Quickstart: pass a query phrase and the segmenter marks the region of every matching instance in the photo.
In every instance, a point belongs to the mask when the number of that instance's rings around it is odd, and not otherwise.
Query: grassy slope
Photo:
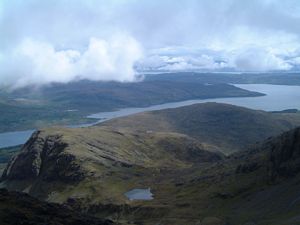
[[[184,135],[173,133],[154,133],[140,132],[139,134],[131,132],[106,128],[90,127],[92,128],[49,130],[40,133],[38,137],[41,143],[51,137],[61,136],[58,141],[69,145],[63,150],[65,154],[57,153],[40,145],[37,140],[35,147],[25,146],[24,150],[28,151],[39,148],[42,151],[50,151],[48,158],[42,158],[41,171],[36,179],[35,184],[26,189],[28,183],[23,181],[10,183],[7,187],[16,188],[19,190],[27,189],[31,194],[38,197],[60,202],[65,201],[71,196],[79,196],[92,199],[97,202],[123,202],[127,199],[122,194],[135,186],[145,185],[147,179],[140,182],[138,177],[142,176],[151,178],[161,170],[190,167],[196,163],[203,163],[220,160],[222,158],[221,154],[213,153],[205,151],[203,146],[195,140]],[[58,158],[68,155],[71,155],[76,157],[72,168],[80,167],[80,171],[83,171],[85,178],[75,185],[71,182],[71,185],[63,185],[64,189],[58,192],[56,187],[62,188],[59,183],[77,173],[68,170],[68,160],[65,167],[61,167],[55,162],[60,161]],[[29,153],[23,152],[24,159],[22,156],[17,159],[18,163],[13,163],[12,171],[20,171],[18,177],[32,172],[31,163],[25,163],[31,160],[31,157],[25,157]],[[15,164],[23,165],[16,169]],[[41,159],[37,159],[34,164],[38,163]],[[60,173],[60,177],[57,177],[56,172]],[[32,154],[36,157],[41,154]],[[129,178],[128,182],[123,182]],[[47,153],[41,153],[42,156]],[[66,158],[61,158],[62,161]],[[27,180],[31,177],[26,177]]]
[[[38,177],[25,180],[7,180],[0,184],[12,188],[24,188],[32,194],[48,201],[61,202],[79,202],[81,207],[93,214],[100,217],[104,215],[117,220],[129,222],[135,221],[144,224],[193,224],[221,224],[240,225],[252,221],[260,225],[276,224],[280,225],[289,224],[292,219],[294,224],[298,224],[296,216],[299,209],[299,204],[290,204],[298,198],[299,182],[300,177],[296,174],[292,178],[284,177],[274,182],[270,178],[270,154],[268,146],[254,151],[239,153],[221,161],[210,160],[203,162],[202,158],[214,159],[216,154],[203,151],[206,146],[183,134],[163,131],[169,124],[165,118],[160,118],[167,124],[161,124],[159,119],[154,121],[145,112],[135,117],[136,127],[122,127],[117,124],[124,125],[120,120],[128,120],[133,121],[132,117],[120,119],[104,126],[75,129],[49,129],[39,134],[39,141],[35,140],[34,148],[27,146],[23,151],[39,148],[49,151],[47,158],[43,152],[44,161]],[[131,188],[142,188],[151,187],[155,197],[153,201],[128,201],[123,194]],[[264,113],[221,104],[217,104],[221,109],[223,113],[230,109],[230,116],[246,111],[252,115]],[[84,172],[84,178],[71,182],[64,180],[75,172],[71,168],[79,168]],[[67,147],[61,152],[55,153],[55,148],[51,150],[54,141],[49,137],[55,137],[56,143],[68,143]],[[76,158],[69,164],[64,164],[63,159],[72,154]],[[152,130],[141,130],[143,122],[142,117],[149,118],[148,123],[144,125]],[[23,175],[31,168],[27,166],[18,171]],[[281,120],[280,115],[267,113],[268,118],[275,116]],[[196,109],[186,111],[195,112],[202,106],[188,106]],[[168,113],[174,110],[163,110],[153,114]],[[237,173],[237,169],[241,163],[244,169]],[[193,148],[198,153],[202,151],[202,155],[194,155]],[[203,104],[207,106],[217,108],[215,104]],[[64,166],[59,168],[59,172],[55,172],[55,166]],[[275,146],[284,141],[275,141]],[[181,115],[172,119],[185,118]],[[153,129],[158,125],[159,132]],[[38,165],[39,159],[33,164]],[[294,138],[293,132],[290,136]],[[102,204],[113,204],[104,206]]]
[[[197,207],[197,211],[192,211],[192,214],[198,213],[202,218],[207,215],[220,217],[229,224],[244,224],[248,222],[261,225],[276,224],[276,225],[293,224],[300,224],[299,216],[299,181],[300,177],[299,164],[300,129],[298,128],[271,139],[269,139],[263,144],[258,146],[250,151],[236,154],[218,165],[213,165],[205,170],[199,170],[191,169],[188,176],[184,176],[184,185],[180,187],[178,193],[180,197],[179,202],[188,202],[190,205],[189,210]]]
[[[249,109],[226,104],[212,103],[206,103],[182,107],[174,109],[170,109],[148,112],[112,120],[98,125],[99,126],[108,125],[108,126],[128,128],[138,130],[168,131],[182,133],[195,138],[207,146],[207,148],[218,149],[226,154],[251,147],[255,142],[262,141],[267,137],[276,135],[300,125],[300,113],[274,113],[274,114],[262,111]]]
[[[94,138],[101,134],[101,139],[97,138],[99,149],[107,144],[109,138],[115,138],[121,134],[125,134],[124,150],[117,147],[121,140],[115,139],[113,148],[117,155],[113,154],[116,158],[121,154],[126,154],[128,146],[126,142],[134,145],[139,144],[141,151],[122,157],[122,162],[126,158],[132,166],[121,166],[115,161],[105,159],[103,153],[113,146],[98,152],[94,147],[82,151],[82,146],[72,142],[81,138],[81,134],[76,132],[63,137],[64,141],[68,141],[69,145],[66,150],[77,156],[79,164],[90,172],[83,181],[71,185],[57,180],[47,184],[43,188],[41,181],[36,180],[34,185],[39,184],[41,189],[34,188],[31,194],[36,195],[36,191],[46,190],[52,194],[48,195],[48,201],[66,201],[71,198],[71,203],[78,201],[83,208],[94,215],[101,217],[105,216],[118,221],[129,223],[133,221],[147,225],[159,223],[164,224],[210,224],[215,225],[222,224],[239,225],[254,222],[258,225],[270,225],[299,224],[297,217],[300,207],[297,200],[299,196],[299,174],[288,177],[279,176],[276,181],[272,180],[270,174],[270,149],[274,148],[267,143],[257,150],[236,154],[231,157],[219,162],[190,164],[174,162],[169,157],[169,167],[165,168],[165,161],[156,162],[155,168],[149,160],[156,159],[155,154],[159,154],[160,149],[152,153],[147,153],[150,149],[155,150],[160,146],[154,146],[144,149],[140,142],[146,138],[141,134],[139,141],[132,139],[131,134],[119,132],[118,134],[102,128],[100,133],[94,132],[88,139],[84,139],[83,145],[96,141]],[[155,197],[153,201],[138,201],[130,202],[123,197],[123,192],[137,187],[151,187]],[[281,137],[273,142],[275,146],[285,145]],[[237,172],[237,168],[242,164],[246,169],[241,172]],[[135,161],[132,154],[139,154],[139,161]],[[249,167],[252,163],[256,163],[257,167]],[[162,161],[168,159],[168,153]],[[291,132],[290,137],[296,136]],[[291,157],[295,160],[300,158]],[[41,180],[44,175],[40,174]],[[181,141],[175,144],[180,145]],[[51,135],[48,130],[47,135]]]

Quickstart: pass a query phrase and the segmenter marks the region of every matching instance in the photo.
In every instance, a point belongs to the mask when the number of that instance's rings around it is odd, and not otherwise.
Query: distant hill
[[[214,84],[219,83],[244,84],[263,84],[286,85],[300,85],[300,71],[295,71],[293,72],[270,72],[262,73],[264,72],[256,73],[229,73],[231,72],[226,73],[222,73],[214,72],[216,73],[202,72],[183,72],[159,74],[150,74],[146,76],[146,80],[153,81],[171,81],[201,83],[203,84],[206,83]]]
[[[300,125],[300,113],[293,116],[287,114],[273,113],[257,110],[253,110],[228,104],[212,103],[203,103],[171,109],[147,112],[112,120],[100,124],[97,126],[109,126],[121,128],[128,128],[138,130],[164,131],[181,133],[194,138],[201,142],[206,144],[211,147],[228,154],[234,152],[247,149],[257,142],[262,141],[268,137],[276,135]]]
[[[200,99],[226,97],[243,97],[260,96],[264,94],[244,90],[228,84],[223,84],[208,85],[191,82],[169,81],[147,81],[127,83],[111,82],[78,81],[65,84],[55,84],[38,88],[34,87],[29,87],[15,90],[11,92],[0,89],[0,132],[20,130],[45,127],[55,124],[65,125],[66,124],[76,124],[85,123],[90,120],[86,118],[87,115],[98,112],[113,111],[121,108],[134,107],[144,107],[159,104],[194,99]]]

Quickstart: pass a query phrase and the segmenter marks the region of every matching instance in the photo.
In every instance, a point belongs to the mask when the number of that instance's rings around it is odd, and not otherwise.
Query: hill
[[[123,193],[132,188],[146,182],[148,176],[152,173],[162,170],[170,170],[180,168],[188,168],[195,164],[203,164],[217,161],[222,159],[222,154],[207,151],[201,143],[194,139],[182,134],[157,132],[141,132],[137,133],[118,129],[118,130],[105,127],[90,127],[90,128],[50,130],[35,132],[21,150],[8,164],[2,175],[3,185],[11,189],[23,191],[40,198],[61,202],[67,201],[68,197],[77,195],[97,201],[106,202],[124,202],[126,199]],[[139,181],[142,175],[145,179]]]
[[[217,72],[213,73],[205,72],[182,72],[159,74],[150,74],[146,76],[146,80],[153,81],[162,81],[160,80],[168,81],[168,80],[172,81],[200,83],[207,83],[214,84],[219,83],[242,84],[263,84],[286,85],[300,85],[300,81],[299,72],[295,71],[296,72],[276,72],[246,73],[248,72],[240,73],[227,73]]]
[[[213,125],[214,117],[220,126],[231,125],[234,120],[239,119],[235,125],[228,128],[228,134],[223,133],[224,137],[230,137],[231,129],[241,132],[240,136],[251,133],[237,127],[267,126],[269,130],[282,127],[286,129],[293,124],[290,117],[277,113],[270,113],[221,104],[209,103],[180,108],[178,112],[172,114],[174,109],[143,113],[110,121],[100,126],[73,129],[63,128],[53,128],[36,132],[23,147],[20,153],[11,159],[2,176],[0,187],[26,192],[40,200],[64,204],[77,211],[100,218],[104,218],[125,224],[166,224],[243,225],[249,224],[268,225],[300,224],[298,213],[300,209],[299,199],[300,159],[300,127],[258,143],[255,139],[252,148],[245,149],[226,157],[210,144],[202,143],[200,138],[173,130],[176,125],[188,124],[190,126],[207,121]],[[138,200],[133,202],[123,194],[135,188],[150,188],[155,198],[149,201]],[[217,112],[210,117],[204,112]],[[192,122],[188,123],[188,119],[197,119]],[[219,128],[215,126],[215,133]],[[125,125],[131,121],[130,126]],[[259,123],[255,123],[255,117]]]
[[[273,225],[300,224],[299,215],[300,206],[299,202],[300,160],[299,154],[300,148],[300,127],[292,130],[275,137],[269,138],[263,143],[250,150],[234,154],[221,162],[212,164],[204,169],[196,167],[187,169],[184,175],[176,177],[173,181],[174,187],[169,186],[168,190],[164,190],[160,195],[165,197],[164,201],[170,203],[172,210],[172,214],[167,217],[177,221],[183,220],[185,224],[196,224],[198,220],[204,224],[217,224],[244,225],[248,224],[261,225]],[[174,193],[168,196],[170,192]],[[171,219],[165,221],[173,221]]]
[[[212,148],[227,154],[247,149],[257,142],[262,141],[270,136],[274,136],[300,125],[300,118],[299,114],[271,113],[258,110],[253,110],[228,104],[212,103],[205,103],[171,109],[161,110],[142,113],[126,117],[111,120],[104,123],[98,124],[98,126],[109,126],[117,128],[127,128],[142,131],[154,131],[175,132],[184,134],[194,138]]]
[[[130,83],[106,82],[78,81],[65,84],[53,84],[49,86],[38,87],[29,87],[12,91],[0,90],[0,132],[20,130],[44,127],[55,124],[60,124],[60,125],[85,123],[92,120],[87,119],[86,116],[93,113],[109,111],[113,111],[121,108],[134,107],[143,107],[170,102],[182,101],[192,99],[200,99],[224,97],[242,97],[261,96],[262,94],[241,89],[229,84],[217,84],[208,86],[203,84],[190,82],[162,81],[146,81]]]

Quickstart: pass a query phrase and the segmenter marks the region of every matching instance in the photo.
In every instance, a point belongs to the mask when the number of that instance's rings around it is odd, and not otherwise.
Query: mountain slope
[[[263,225],[271,225],[300,224],[298,213],[300,209],[299,192],[300,171],[299,167],[300,157],[300,127],[268,140],[253,149],[237,153],[226,159],[208,162],[190,167],[162,169],[157,173],[150,168],[137,170],[138,178],[144,185],[153,187],[155,198],[149,202],[116,201],[116,198],[111,198],[111,202],[98,199],[98,202],[86,195],[82,194],[86,190],[75,182],[72,183],[77,191],[71,192],[65,192],[69,197],[64,201],[77,210],[82,210],[88,213],[101,218],[107,217],[117,221],[123,221],[141,223],[149,225],[157,223],[164,224],[213,224],[244,225],[248,224]],[[141,185],[131,175],[133,167],[125,167],[118,169],[109,168],[110,176],[115,178],[127,175],[122,182],[116,182],[110,183],[110,189],[114,189],[110,193],[108,188],[96,188],[103,182],[109,182],[104,176],[93,177],[94,182],[84,188],[90,188],[99,195],[103,194],[112,196],[121,188],[117,185],[124,185],[132,188],[132,182],[136,185]],[[60,189],[55,189],[56,195]],[[52,180],[51,185],[57,183]],[[48,198],[48,202],[55,199]],[[101,178],[100,182],[94,181]],[[40,178],[45,177],[42,173]]]
[[[254,147],[225,157],[211,145],[192,137],[196,129],[189,135],[177,131],[188,131],[188,127],[207,127],[206,132],[211,135],[208,125],[216,123],[222,126],[229,126],[227,134],[222,130],[224,137],[234,137],[229,129],[239,131],[242,139],[244,134],[251,135],[255,130],[242,130],[244,126],[254,127],[267,126],[269,132],[274,128],[276,132],[294,125],[293,120],[278,113],[274,114],[221,104],[210,103],[191,106],[173,110],[165,110],[139,114],[110,121],[100,126],[74,129],[54,128],[36,132],[24,146],[19,154],[12,159],[4,171],[0,185],[9,189],[22,191],[46,201],[68,204],[72,208],[100,218],[106,218],[127,224],[166,224],[243,225],[247,224],[264,225],[273,225],[300,224],[298,213],[300,209],[299,193],[300,185],[300,127],[275,137],[266,139],[262,144],[253,143]],[[135,188],[150,188],[155,198],[150,201],[131,201],[123,194]],[[219,126],[212,126],[217,134]],[[231,125],[236,119],[239,123]],[[174,133],[176,125],[178,130]]]
[[[300,116],[294,117],[287,115],[266,112],[258,110],[253,110],[242,107],[235,106],[227,104],[213,103],[204,103],[172,109],[161,110],[142,113],[108,121],[97,126],[107,126],[127,128],[138,130],[147,130],[171,132],[175,132],[185,134],[196,139],[201,142],[206,144],[227,154],[241,150],[245,150],[257,142],[262,141],[268,137],[276,135],[300,125]]]
[[[79,213],[61,205],[42,202],[23,193],[9,192],[4,189],[0,189],[0,219],[1,225],[18,225],[22,224],[35,225],[45,225],[43,224],[52,225],[113,225],[114,223],[109,220],[103,220],[83,214]]]
[[[96,201],[119,202],[124,202],[127,198],[122,194],[131,187],[145,182],[161,170],[168,170],[191,167],[195,164],[203,164],[222,160],[222,154],[208,151],[196,140],[181,134],[157,132],[142,132],[138,133],[113,129],[105,127],[89,127],[91,128],[72,129],[48,130],[35,132],[31,138],[23,147],[20,153],[15,156],[8,164],[2,175],[2,185],[10,189],[24,191],[40,198],[61,202],[65,201],[72,195],[76,196],[81,195]],[[115,190],[110,187],[116,185]],[[77,190],[81,190],[80,195]]]
[[[300,128],[295,128],[276,137],[270,138],[261,145],[244,155],[240,153],[241,157],[234,160],[237,163],[243,162],[237,166],[235,175],[239,182],[239,187],[240,193],[234,198],[226,203],[227,207],[233,211],[231,212],[241,216],[239,219],[252,218],[252,221],[259,221],[258,224],[300,224],[299,214],[300,206],[300,195],[299,191],[300,187],[299,183],[300,179]]]

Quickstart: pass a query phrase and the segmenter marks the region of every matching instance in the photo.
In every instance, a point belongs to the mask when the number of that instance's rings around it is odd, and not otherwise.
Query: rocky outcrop
[[[89,216],[89,215],[80,213],[69,208],[58,204],[48,203],[40,201],[28,195],[23,193],[13,192],[9,192],[4,189],[0,189],[0,217],[1,225],[17,225],[21,224],[36,225],[42,225],[46,224],[51,225],[110,225],[115,224],[111,220],[101,219]]]
[[[32,136],[27,142],[22,149],[20,153],[15,156],[11,159],[3,173],[2,178],[3,179],[21,179],[34,178],[38,176],[40,171],[41,165],[41,154],[43,149],[44,141],[43,139],[39,138],[39,132],[35,132]]]
[[[43,180],[48,181],[62,180],[71,182],[80,180],[84,177],[79,165],[75,163],[75,156],[67,153],[64,149],[69,145],[62,141],[60,135],[47,135],[40,131],[36,131],[23,147],[20,153],[11,159],[4,171],[2,176],[2,180],[30,180],[38,177]]]
[[[268,149],[270,152],[270,160],[271,166],[270,164],[271,174],[272,178],[274,179],[278,176],[288,177],[293,176],[300,172],[300,127],[293,130],[288,132],[287,132],[282,135],[278,137],[273,139],[266,144],[269,144]]]
[[[264,168],[268,175],[273,181],[278,178],[285,178],[294,176],[300,172],[300,128],[296,128],[280,135],[276,137],[268,138],[263,144],[259,145],[255,148],[244,153],[237,154],[237,159],[244,163],[238,165],[236,169],[236,173],[249,173],[254,172],[262,168]]]

